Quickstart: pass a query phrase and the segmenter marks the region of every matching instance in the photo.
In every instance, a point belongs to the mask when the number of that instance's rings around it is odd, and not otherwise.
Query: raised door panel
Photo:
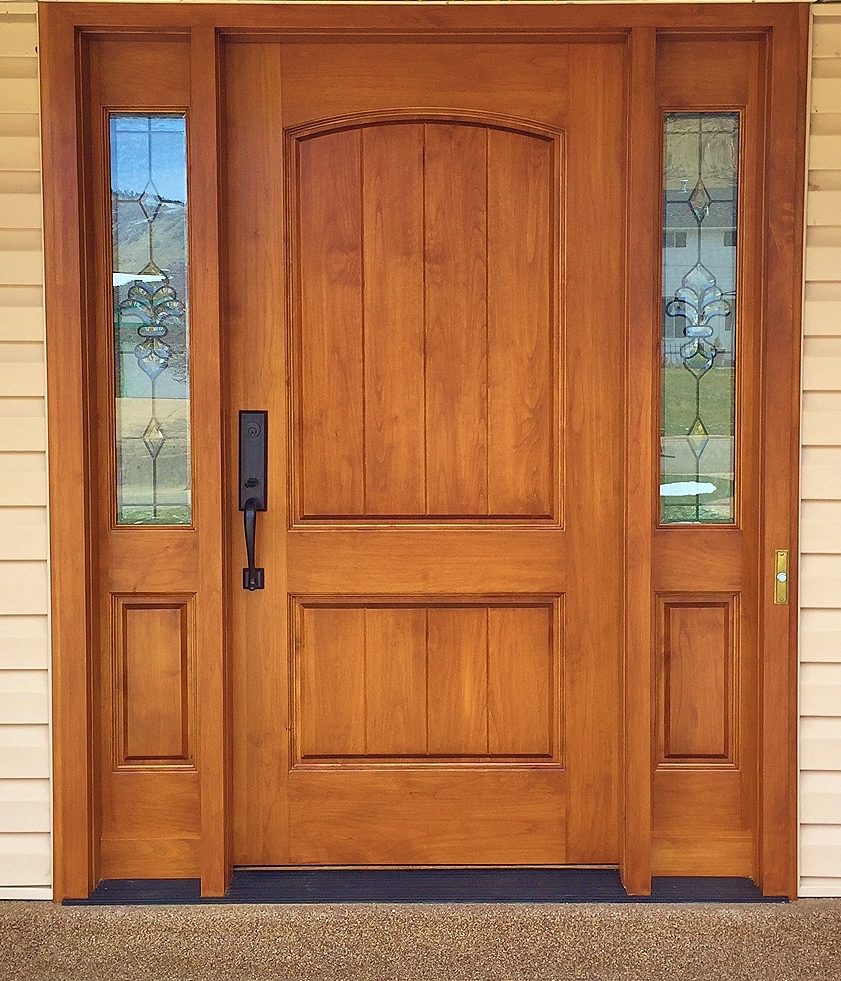
[[[194,722],[194,682],[192,660],[192,604],[190,600],[140,600],[117,596],[114,608],[115,629],[114,714],[114,740],[115,762],[117,766],[193,765],[192,733]]]
[[[561,142],[559,134],[476,118],[429,118],[372,119],[294,134],[289,142],[294,343],[293,389],[294,511],[298,520],[523,519],[557,523],[560,519],[560,376],[558,330]]]
[[[694,762],[733,762],[735,758],[735,685],[738,674],[738,642],[735,632],[738,621],[738,601],[736,596],[698,596],[660,597],[660,643],[658,681],[659,764],[671,765]]]
[[[112,656],[102,678],[103,710],[111,725],[103,731],[103,769],[109,774],[101,804],[100,873],[104,878],[195,875],[198,868],[200,821],[195,660],[195,597],[191,595],[113,595],[110,608]]]
[[[293,722],[296,766],[338,761],[374,766],[393,761],[427,763],[532,761],[557,764],[561,762],[562,706],[561,598],[495,598],[479,602],[453,600],[434,602],[399,598],[388,602],[345,597],[340,601],[300,599],[293,603],[295,663]]]

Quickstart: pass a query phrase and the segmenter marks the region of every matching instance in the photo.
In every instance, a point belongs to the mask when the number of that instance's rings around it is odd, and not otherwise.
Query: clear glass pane
[[[699,112],[666,114],[664,139],[661,468],[661,523],[732,523],[735,519],[735,373],[739,127],[739,113]]]
[[[183,114],[112,114],[110,123],[113,289],[116,414],[117,516],[118,524],[191,524],[191,490],[187,281],[187,206],[186,121]]]

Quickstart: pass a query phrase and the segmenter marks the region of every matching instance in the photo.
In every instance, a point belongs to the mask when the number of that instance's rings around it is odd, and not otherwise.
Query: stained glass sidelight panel
[[[664,137],[662,349],[661,474],[660,487],[661,523],[726,524],[735,521],[736,343],[737,311],[736,307],[739,146],[739,114],[730,112],[666,113]]]
[[[115,397],[116,403],[117,523],[137,525],[178,525],[191,523],[191,492],[187,261],[187,201],[186,122],[184,114],[120,114],[110,116],[110,146]]]

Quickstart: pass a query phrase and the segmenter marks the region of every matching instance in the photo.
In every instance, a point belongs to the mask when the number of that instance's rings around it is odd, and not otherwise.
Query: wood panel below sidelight
[[[680,875],[752,875],[755,864],[753,783],[743,774],[744,740],[742,735],[743,711],[739,696],[744,668],[741,658],[741,596],[731,593],[672,593],[658,596],[658,635],[655,767],[653,778],[653,827],[652,860],[655,874]]]
[[[201,817],[195,743],[196,721],[195,690],[195,598],[189,594],[122,594],[111,597],[112,659],[103,674],[104,717],[103,754],[100,872],[102,876],[168,877],[198,874]]]

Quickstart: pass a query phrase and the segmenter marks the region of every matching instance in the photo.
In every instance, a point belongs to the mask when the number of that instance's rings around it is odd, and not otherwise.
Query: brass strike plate
[[[788,603],[789,589],[789,550],[776,550],[775,555],[775,572],[774,595],[774,603],[780,605]]]

